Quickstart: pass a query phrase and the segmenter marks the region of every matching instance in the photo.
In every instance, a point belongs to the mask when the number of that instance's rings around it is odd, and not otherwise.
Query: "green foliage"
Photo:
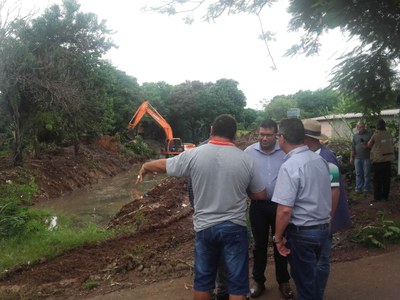
[[[331,151],[335,153],[336,157],[340,157],[340,161],[339,161],[342,174],[346,174],[352,172],[354,168],[354,166],[350,164],[349,159],[350,161],[351,149],[351,140],[346,138],[334,138],[336,139],[331,139],[329,140],[329,144],[327,146]]]
[[[76,145],[82,133],[100,133],[103,113],[107,108],[101,88],[106,81],[101,72],[102,61],[101,56],[114,46],[109,36],[111,32],[105,26],[104,22],[98,22],[94,14],[79,12],[80,6],[75,0],[64,0],[62,7],[54,5],[49,8],[39,17],[28,22],[22,19],[12,23],[12,34],[8,34],[0,45],[0,84],[1,98],[10,108],[10,120],[12,129],[14,133],[14,157],[16,161],[21,162],[23,148],[28,136],[35,140],[37,136],[37,128],[44,128],[47,135],[55,128],[69,142]],[[40,123],[46,113],[58,116],[57,124],[48,122]],[[36,128],[35,124],[44,125]]]
[[[70,219],[64,218],[59,218],[57,226],[51,230],[49,229],[45,219],[42,220],[42,229],[34,232],[29,232],[16,236],[0,240],[0,251],[2,254],[0,257],[0,274],[21,264],[30,264],[44,258],[52,258],[71,249],[81,245],[98,241],[115,235],[114,231],[107,231],[97,228],[94,224],[89,224],[83,228],[77,228],[73,226]]]
[[[335,91],[325,88],[327,89],[320,89],[316,91],[300,91],[294,94],[293,98],[297,101],[298,105],[297,107],[301,109],[301,118],[311,118],[316,117],[327,114],[327,112],[332,112],[334,108],[337,104],[339,100],[339,95]]]
[[[22,204],[30,203],[33,196],[37,190],[37,186],[32,177],[29,182],[24,184],[22,183],[15,183],[9,180],[4,184],[0,184],[0,239],[19,235],[28,232],[36,231],[40,225],[38,225],[38,220],[43,216],[35,213]]]
[[[83,283],[83,288],[87,290],[91,290],[97,288],[100,284],[99,282],[89,279]]]
[[[362,54],[355,57],[349,57],[343,60],[334,70],[334,76],[331,82],[331,86],[340,90],[341,94],[348,98],[353,99],[360,103],[361,111],[366,115],[372,113],[379,114],[382,109],[393,106],[396,96],[394,89],[394,85],[396,81],[396,72],[393,70],[389,60],[384,55],[378,54],[374,56],[367,54]]]
[[[287,96],[283,95],[279,95],[281,96],[275,96],[269,103],[264,106],[266,117],[274,120],[278,122],[282,119],[287,117],[287,113],[288,109],[298,107],[298,104],[296,100],[292,95]]]
[[[242,113],[241,119],[242,121],[238,124],[238,128],[245,129],[243,130],[250,129],[256,129],[259,123],[258,121],[258,117],[259,113],[255,110],[250,108],[245,108]]]
[[[381,211],[380,213],[380,217],[376,224],[370,225],[357,229],[351,234],[350,239],[355,242],[374,247],[383,248],[389,243],[398,243],[400,240],[400,220],[385,220],[384,215]]]
[[[128,143],[123,145],[126,147],[126,148],[132,151],[136,154],[147,157],[152,157],[156,154],[153,148],[148,145],[148,144],[144,142],[143,138],[139,135],[135,137],[135,139]]]

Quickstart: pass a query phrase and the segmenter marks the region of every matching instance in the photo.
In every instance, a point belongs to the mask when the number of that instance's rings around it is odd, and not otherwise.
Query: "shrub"
[[[29,210],[26,204],[30,204],[33,196],[37,190],[37,186],[32,176],[26,184],[12,182],[11,180],[7,180],[5,184],[0,185],[0,238],[15,236],[27,232],[34,231],[39,228],[43,218],[43,214]]]
[[[380,211],[380,218],[377,224],[373,224],[356,229],[351,235],[350,238],[353,241],[357,243],[361,243],[365,245],[370,246],[381,248],[385,248],[385,245],[389,243],[396,243],[400,241],[400,220],[384,220],[384,214]]]

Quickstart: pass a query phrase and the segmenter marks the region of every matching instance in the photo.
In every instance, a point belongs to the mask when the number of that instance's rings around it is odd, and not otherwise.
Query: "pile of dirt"
[[[192,214],[192,209],[189,204],[186,178],[182,178],[170,177],[163,180],[156,186],[142,197],[136,199],[122,207],[120,211],[111,219],[107,227],[111,229],[117,229],[123,227],[131,227],[136,230],[147,231],[153,231],[177,221],[182,218]]]
[[[74,249],[50,260],[43,260],[32,265],[21,266],[16,270],[3,274],[0,283],[0,298],[11,299],[21,297],[38,299],[51,297],[76,299],[88,295],[99,295],[125,288],[133,288],[137,286],[187,275],[193,273],[193,258],[194,236],[192,220],[192,211],[188,202],[186,179],[170,177],[163,180],[152,190],[143,196],[122,207],[120,211],[110,220],[108,227],[122,231],[118,237],[101,242]],[[91,183],[84,181],[87,176],[100,172],[102,176],[111,176],[128,165],[125,157],[120,159],[96,147],[87,147],[86,157],[99,157],[103,166],[95,170],[80,165],[87,165],[81,161],[73,159],[68,151],[52,156],[36,165],[44,175],[40,179],[40,187],[44,195],[55,195],[57,187],[64,187],[65,190],[77,188],[78,184]],[[349,202],[354,226],[366,226],[380,217],[379,211],[387,212],[387,217],[400,218],[400,209],[397,201],[400,191],[398,181],[392,188],[390,201],[372,203],[372,194],[353,194],[349,183]],[[365,256],[378,254],[392,249],[369,249],[359,244],[353,243],[348,237],[350,231],[335,235],[332,262],[352,260]],[[256,140],[253,133],[238,139],[237,144],[242,149]]]

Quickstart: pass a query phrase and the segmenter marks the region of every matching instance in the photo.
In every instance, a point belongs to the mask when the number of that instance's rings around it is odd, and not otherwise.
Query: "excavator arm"
[[[170,155],[176,155],[182,152],[186,148],[190,148],[186,145],[183,145],[181,140],[178,138],[173,138],[173,134],[172,129],[168,123],[148,101],[144,101],[136,111],[128,125],[128,129],[134,129],[138,125],[145,114],[147,114],[151,116],[165,132],[166,138],[165,148],[163,152],[167,157]]]
[[[143,117],[146,113],[152,117],[159,125],[161,127],[162,127],[165,133],[167,141],[173,139],[173,134],[172,129],[168,123],[148,101],[144,101],[136,111],[128,125],[128,129],[134,129],[139,123]]]

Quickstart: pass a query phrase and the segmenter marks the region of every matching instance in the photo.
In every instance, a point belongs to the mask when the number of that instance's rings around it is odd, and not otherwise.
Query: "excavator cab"
[[[171,139],[166,141],[166,150],[164,154],[166,154],[166,156],[172,156],[177,155],[184,151],[184,146],[180,138],[173,138]]]

